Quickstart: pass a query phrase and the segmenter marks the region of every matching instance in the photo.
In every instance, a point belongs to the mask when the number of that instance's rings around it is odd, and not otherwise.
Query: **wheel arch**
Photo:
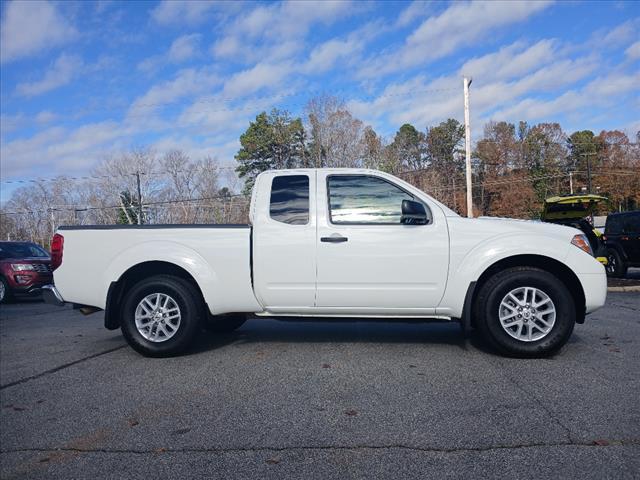
[[[514,267],[534,267],[549,272],[561,280],[567,287],[574,301],[576,312],[576,323],[584,323],[585,315],[585,294],[582,286],[577,276],[568,266],[557,260],[543,255],[526,254],[507,257],[497,261],[486,268],[476,281],[470,284],[467,291],[463,316],[463,321],[475,327],[475,321],[472,312],[478,293],[489,278],[499,271]]]
[[[198,283],[192,275],[187,270],[180,266],[170,262],[162,261],[145,261],[132,266],[127,270],[115,281],[111,282],[108,289],[106,302],[104,322],[105,328],[110,330],[114,330],[120,327],[121,308],[123,303],[124,297],[129,288],[142,279],[161,274],[175,276],[184,279],[191,283],[206,306],[206,301],[202,291]]]
[[[609,243],[609,242],[605,243],[605,249],[609,249],[614,250],[618,253],[625,262],[628,262],[628,257],[625,250],[622,245],[618,242],[614,241]]]

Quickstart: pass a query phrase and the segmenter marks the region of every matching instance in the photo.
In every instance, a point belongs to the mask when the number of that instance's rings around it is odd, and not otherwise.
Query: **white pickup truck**
[[[492,218],[466,219],[411,185],[383,172],[360,169],[304,169],[263,172],[256,180],[250,206],[251,225],[61,226],[51,242],[55,285],[45,287],[45,299],[54,304],[73,303],[84,312],[105,310],[105,328],[120,329],[131,347],[147,356],[168,356],[185,350],[204,325],[218,331],[230,331],[240,326],[248,314],[269,317],[373,317],[399,321],[416,318],[458,320],[465,330],[476,327],[489,344],[504,354],[525,357],[543,356],[557,351],[569,338],[576,323],[584,323],[585,315],[603,306],[606,295],[606,269],[593,257],[587,238],[577,229],[538,222]]]

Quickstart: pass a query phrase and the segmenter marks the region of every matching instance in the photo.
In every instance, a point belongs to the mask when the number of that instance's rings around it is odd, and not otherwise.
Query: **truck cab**
[[[447,280],[449,259],[449,241],[445,212],[450,210],[435,201],[418,196],[412,187],[386,174],[364,170],[324,169],[269,172],[261,174],[257,179],[251,204],[251,221],[253,225],[254,285],[256,296],[267,311],[274,314],[283,313],[337,315],[387,314],[433,315],[444,293]],[[422,211],[423,218],[409,212],[410,207]]]

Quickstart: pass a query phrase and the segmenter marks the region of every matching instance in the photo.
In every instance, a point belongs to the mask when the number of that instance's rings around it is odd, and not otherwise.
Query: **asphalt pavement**
[[[340,478],[639,478],[640,464],[640,293],[610,293],[606,307],[588,317],[585,325],[577,325],[569,344],[555,357],[542,360],[505,359],[487,350],[475,336],[464,340],[457,324],[348,321],[330,323],[252,319],[234,334],[219,336],[203,334],[190,354],[168,359],[146,359],[127,347],[119,332],[104,330],[100,313],[84,317],[79,312],[31,301],[0,306],[0,478],[243,478]]]

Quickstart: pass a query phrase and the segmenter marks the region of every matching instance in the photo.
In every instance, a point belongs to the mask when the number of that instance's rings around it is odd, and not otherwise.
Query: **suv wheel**
[[[607,251],[607,257],[608,263],[606,266],[606,272],[608,276],[613,277],[624,277],[627,272],[627,266],[619,252],[616,249],[610,248]]]
[[[11,297],[10,292],[10,290],[8,284],[4,278],[0,276],[0,304],[7,303],[8,303]]]
[[[544,357],[556,352],[567,342],[574,328],[576,316],[574,300],[564,283],[547,271],[531,267],[515,267],[500,272],[491,277],[481,288],[475,302],[475,311],[477,324],[485,340],[498,351],[507,355],[519,357]]]
[[[144,356],[161,357],[175,355],[187,349],[194,339],[204,318],[204,305],[194,286],[190,282],[178,277],[167,275],[157,275],[139,282],[131,289],[124,300],[121,323],[121,330],[129,345]]]

